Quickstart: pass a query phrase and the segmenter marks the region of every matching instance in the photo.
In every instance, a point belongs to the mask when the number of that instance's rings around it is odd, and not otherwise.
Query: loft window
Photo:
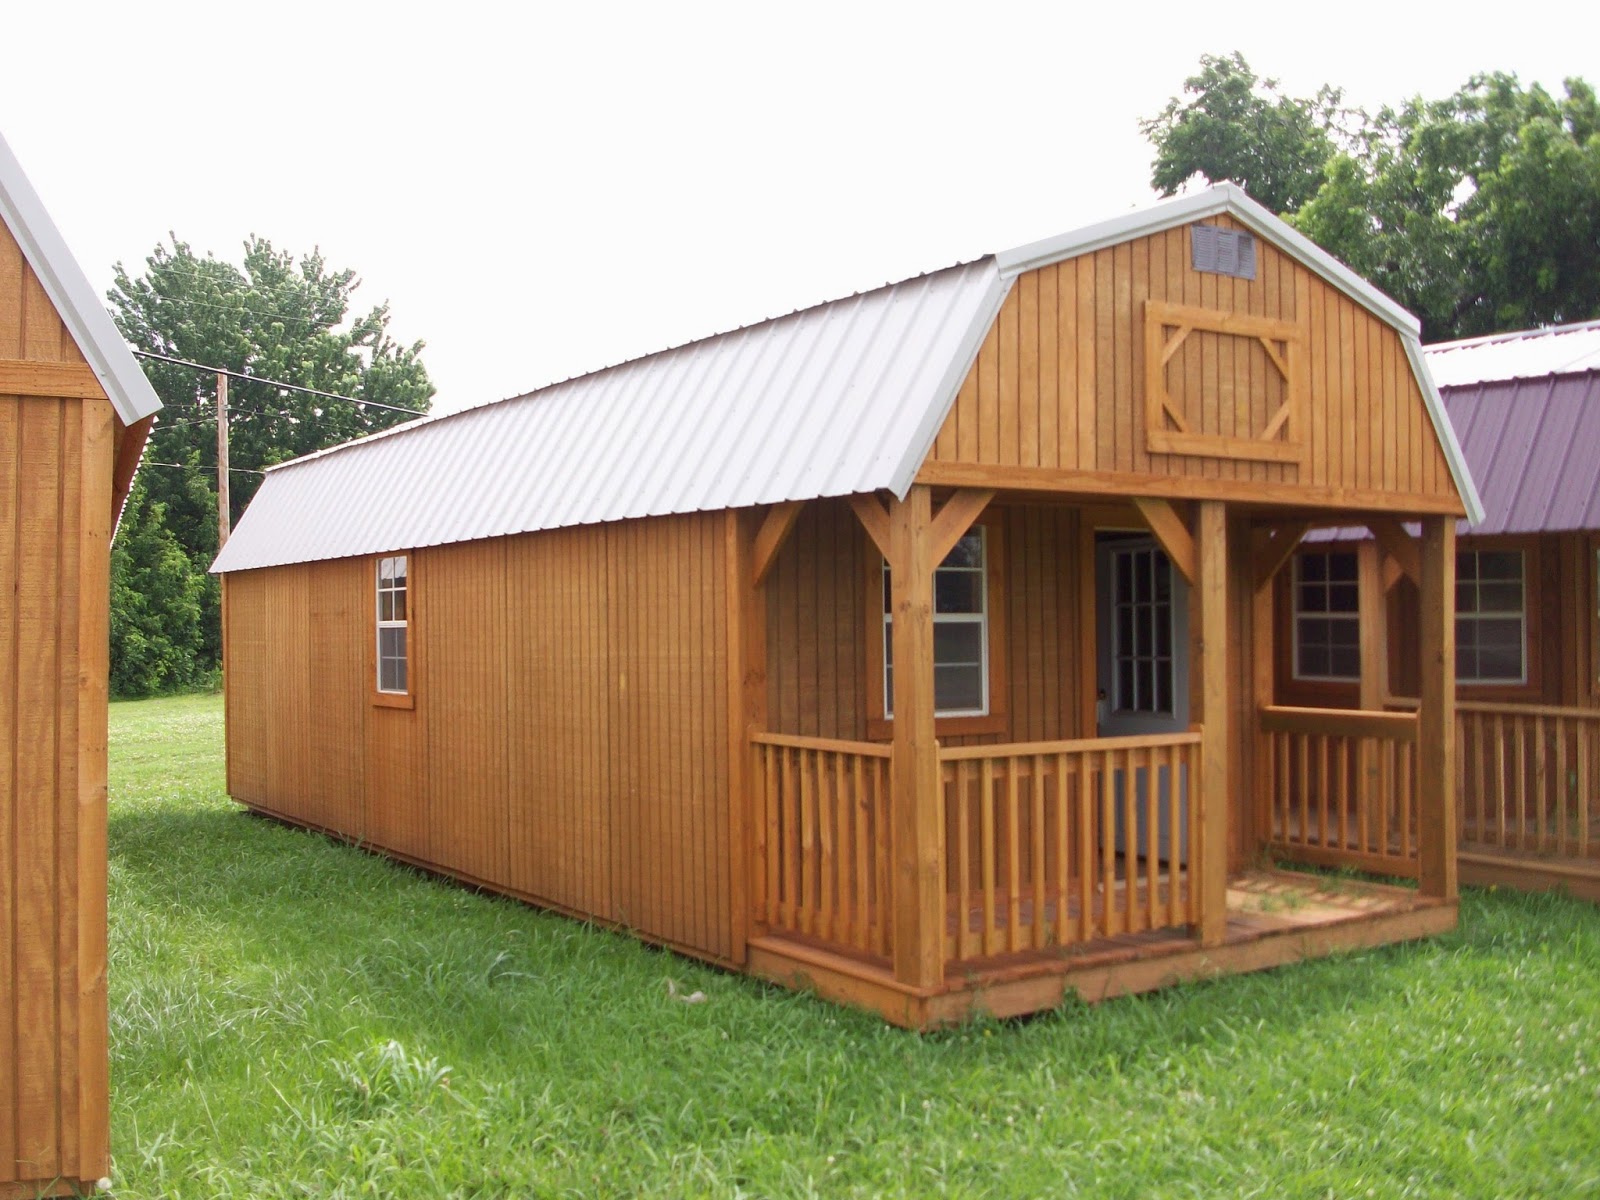
[[[935,714],[939,717],[986,715],[990,710],[989,677],[987,550],[984,526],[975,526],[959,541],[935,571],[933,593]],[[885,716],[893,716],[893,660],[891,574],[886,562],[882,570]]]
[[[1527,681],[1525,648],[1526,600],[1524,554],[1517,550],[1466,550],[1457,552],[1456,625],[1457,650],[1456,659],[1458,683],[1521,684]]]
[[[400,695],[408,694],[408,569],[406,555],[380,558],[377,564],[376,600],[377,604],[377,689],[380,693]]]
[[[1347,682],[1360,679],[1360,643],[1358,565],[1355,552],[1303,552],[1295,557],[1294,591],[1293,656],[1295,679]]]

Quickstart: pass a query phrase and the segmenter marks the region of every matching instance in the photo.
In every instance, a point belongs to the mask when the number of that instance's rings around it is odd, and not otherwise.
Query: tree
[[[423,342],[402,346],[388,335],[389,311],[386,303],[352,315],[351,296],[360,284],[353,270],[332,270],[316,250],[298,259],[256,236],[245,241],[242,268],[195,251],[175,237],[156,247],[138,278],[117,263],[109,297],[119,329],[134,348],[233,371],[424,413],[434,390],[420,358]],[[147,464],[140,474],[146,506],[138,511],[147,522],[157,512],[200,584],[200,641],[190,681],[213,676],[220,666],[220,589],[207,570],[217,550],[215,376],[184,367],[145,358],[145,371],[166,406],[150,434]],[[231,516],[236,519],[258,487],[263,467],[396,424],[407,415],[236,379],[229,386]],[[120,539],[131,557],[129,578],[157,568],[168,553],[156,538],[140,541],[126,517]],[[123,614],[127,629],[142,629],[131,610]],[[178,607],[174,621],[185,620],[177,593],[165,593]]]
[[[1511,74],[1479,75],[1442,101],[1415,98],[1372,115],[1338,108],[1339,91],[1326,86],[1310,101],[1279,97],[1271,80],[1260,86],[1240,55],[1202,59],[1202,71],[1184,85],[1195,98],[1186,104],[1174,97],[1161,116],[1141,124],[1155,148],[1151,183],[1170,195],[1191,176],[1234,179],[1317,243],[1420,316],[1425,340],[1436,341],[1600,315],[1600,112],[1593,88],[1581,79],[1567,79],[1564,99],[1556,100],[1537,84],[1525,90]],[[1294,169],[1306,180],[1300,188],[1284,185]],[[1266,147],[1253,159],[1248,147],[1254,141]],[[1319,145],[1328,151],[1313,167]]]
[[[1185,80],[1183,91],[1190,99],[1172,97],[1159,115],[1139,123],[1142,133],[1157,149],[1151,184],[1164,195],[1173,195],[1196,174],[1211,182],[1233,181],[1274,212],[1293,212],[1314,195],[1324,180],[1323,169],[1344,136],[1345,110],[1341,109],[1342,92],[1326,85],[1311,99],[1283,95],[1276,80],[1258,78],[1240,53],[1223,56],[1202,55],[1200,73]]]
[[[111,689],[119,697],[138,697],[184,689],[211,681],[199,658],[202,647],[202,601],[206,591],[206,577],[195,569],[166,523],[165,505],[148,497],[145,472],[136,478],[128,497],[111,555]]]

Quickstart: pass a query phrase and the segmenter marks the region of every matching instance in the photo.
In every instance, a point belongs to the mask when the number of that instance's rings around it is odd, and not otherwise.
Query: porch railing
[[[1416,876],[1420,870],[1417,834],[1417,714],[1268,706],[1259,710],[1261,794],[1269,851],[1277,856],[1314,865],[1347,866],[1393,875]]]
[[[1197,867],[1200,860],[1200,732],[1183,734],[941,749],[946,887],[949,912],[945,956],[952,961],[1083,943],[1102,936],[1198,923]]]
[[[883,958],[892,955],[890,783],[890,748],[874,744],[758,732],[750,735],[755,755],[756,825],[754,894],[757,920],[773,930],[807,935]]]
[[[1600,711],[1563,707],[1457,702],[1457,738],[1460,840],[1463,849],[1500,849],[1568,857],[1600,855],[1600,838],[1594,824],[1600,817],[1600,804],[1593,793],[1600,784]]]

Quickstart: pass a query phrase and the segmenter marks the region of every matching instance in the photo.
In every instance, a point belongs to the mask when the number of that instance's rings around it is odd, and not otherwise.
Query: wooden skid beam
[[[768,510],[756,535],[752,557],[752,583],[759,587],[764,581],[790,533],[804,505],[805,501],[786,501],[774,505]]]
[[[1187,525],[1169,500],[1142,497],[1134,499],[1133,503],[1162,546],[1170,561],[1188,583],[1193,585],[1195,581],[1195,547]]]

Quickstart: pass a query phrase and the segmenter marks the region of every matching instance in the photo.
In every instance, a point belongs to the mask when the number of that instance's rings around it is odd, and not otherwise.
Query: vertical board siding
[[[235,573],[228,577],[230,794],[247,805],[345,836],[486,886],[628,927],[649,938],[720,959],[733,955],[728,810],[724,548],[720,513],[556,531],[411,551],[411,709],[373,706],[374,559],[357,559]]]
[[[1022,274],[1007,297],[935,442],[929,462],[1115,472],[1381,491],[1401,496],[1450,497],[1455,489],[1398,333],[1295,260],[1258,237],[1255,281],[1194,272],[1189,266],[1188,227],[1161,232]],[[1308,405],[1305,465],[1151,453],[1145,449],[1144,302],[1149,299],[1294,322],[1307,335],[1296,367]],[[1263,429],[1286,395],[1283,378],[1255,340],[1195,331],[1179,346],[1166,367],[1169,392],[1196,429],[1231,436],[1251,436]],[[1209,222],[1233,226],[1231,218],[1217,217]]]
[[[823,500],[808,504],[774,564],[766,585],[768,706],[771,732],[858,741],[869,740],[868,707],[869,638],[882,638],[880,558],[845,501]],[[1063,507],[1005,506],[981,518],[997,527],[993,544],[1001,558],[999,603],[1004,606],[1004,644],[991,649],[1000,655],[1006,729],[982,735],[940,734],[942,746],[1072,738],[1082,729],[1077,680],[1080,539],[1078,513]]]
[[[82,907],[103,897],[104,858],[79,856],[80,823],[86,805],[103,804],[103,740],[92,735],[96,717],[80,712],[81,671],[102,655],[80,653],[80,631],[103,629],[107,597],[103,592],[108,514],[86,523],[83,502],[109,493],[110,439],[103,435],[109,409],[101,400],[88,429],[84,401],[0,396],[0,593],[12,598],[0,618],[0,721],[7,747],[0,769],[0,1185],[96,1177],[103,1172],[105,1095],[84,1093],[85,1080],[104,1076],[93,1060],[104,1052],[103,1008],[84,1006],[104,977],[103,951],[93,933],[104,921]],[[20,286],[22,303],[0,303],[0,354],[55,361],[65,357],[60,327],[30,272],[17,270],[13,244],[0,245],[0,301],[13,301]],[[79,941],[93,937],[93,953],[84,958]],[[104,489],[85,484],[96,473],[104,476]],[[85,575],[96,585],[92,595],[81,590]]]

